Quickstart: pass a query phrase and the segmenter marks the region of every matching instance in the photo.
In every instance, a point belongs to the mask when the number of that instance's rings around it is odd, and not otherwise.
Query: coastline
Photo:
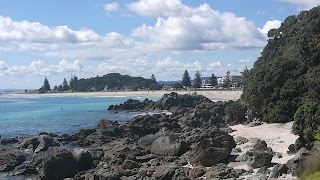
[[[223,91],[219,90],[205,91],[184,91],[186,90],[178,91],[173,91],[159,90],[157,91],[128,91],[106,92],[85,92],[63,93],[54,93],[42,94],[20,93],[4,94],[0,95],[0,98],[28,98],[49,97],[142,97],[146,98],[151,97],[162,97],[162,95],[167,94],[173,92],[175,92],[179,94],[191,94],[196,93],[204,96],[210,99],[219,100],[237,100],[241,97],[242,91]]]

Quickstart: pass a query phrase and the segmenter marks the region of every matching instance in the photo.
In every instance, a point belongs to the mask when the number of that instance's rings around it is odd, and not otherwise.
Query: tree
[[[183,89],[183,85],[179,83],[176,83],[171,86],[176,90]]]
[[[217,77],[213,74],[215,73],[213,73],[210,78],[210,82],[213,87],[217,86]]]
[[[187,70],[186,69],[183,75],[181,84],[186,87],[190,87],[191,86],[191,82],[189,74]]]
[[[50,87],[49,80],[48,82],[47,77],[45,77],[43,88],[46,92],[50,91],[51,88]]]
[[[56,84],[53,89],[54,92],[58,91],[58,86]]]
[[[231,82],[231,76],[230,71],[227,71],[226,76],[224,78],[224,87],[226,88],[230,88]]]
[[[194,88],[200,88],[202,81],[201,83],[202,80],[200,72],[197,70],[195,75],[194,82],[193,84]]]
[[[69,85],[70,85],[70,89],[74,91],[77,91],[78,87],[78,78],[75,74],[70,80]]]
[[[151,80],[153,80],[154,82],[158,82],[157,81],[154,74],[151,75]]]
[[[67,81],[65,77],[62,84],[62,91],[66,91],[69,90],[69,86]]]
[[[247,80],[249,76],[249,71],[247,67],[248,66],[246,66],[241,73],[241,80],[243,84],[244,85],[245,85]]]

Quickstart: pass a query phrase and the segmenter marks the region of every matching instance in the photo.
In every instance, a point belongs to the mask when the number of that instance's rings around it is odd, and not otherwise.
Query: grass
[[[313,173],[305,177],[304,180],[319,180],[320,178],[320,172],[316,172],[314,173]]]
[[[312,152],[302,163],[301,171],[298,174],[299,179],[308,180],[320,180],[320,146],[316,144],[313,145],[315,145]]]

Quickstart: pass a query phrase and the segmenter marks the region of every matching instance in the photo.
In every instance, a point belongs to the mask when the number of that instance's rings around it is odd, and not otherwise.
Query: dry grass
[[[312,177],[317,176],[317,178],[320,174],[320,152],[318,148],[315,148],[313,152],[303,161],[302,165],[301,170],[298,175],[299,179],[304,179],[302,180],[310,179]]]

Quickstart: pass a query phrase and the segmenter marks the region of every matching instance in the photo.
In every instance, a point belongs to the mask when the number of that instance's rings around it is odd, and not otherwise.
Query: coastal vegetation
[[[254,63],[254,67],[250,70],[246,79],[242,97],[248,107],[253,113],[255,118],[268,122],[278,122],[282,123],[294,120],[293,132],[299,135],[299,139],[296,144],[297,148],[304,146],[311,148],[313,143],[314,136],[318,131],[318,127],[320,123],[320,109],[319,111],[320,90],[320,7],[316,7],[308,11],[303,11],[297,16],[290,16],[285,19],[280,28],[270,30],[268,34],[269,39],[267,44],[258,60]]]

